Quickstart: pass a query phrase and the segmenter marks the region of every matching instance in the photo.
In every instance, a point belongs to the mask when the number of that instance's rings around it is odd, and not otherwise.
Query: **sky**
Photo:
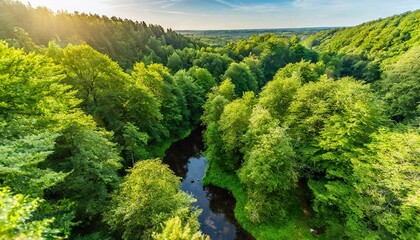
[[[54,0],[20,0],[24,3],[30,3],[33,7],[40,6],[45,6],[54,11],[63,10],[70,12],[78,11],[88,13],[96,13],[100,15],[115,16],[140,21],[144,21],[149,24],[158,24],[166,28],[171,28],[175,30],[248,29],[271,28],[323,27],[344,26],[353,26],[368,21],[418,9],[420,9],[420,0],[263,0],[259,1],[251,0],[68,0],[64,1]]]

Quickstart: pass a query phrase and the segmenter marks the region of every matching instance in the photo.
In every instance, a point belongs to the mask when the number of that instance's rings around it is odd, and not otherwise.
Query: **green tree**
[[[233,61],[232,59],[225,55],[221,55],[216,53],[206,52],[202,50],[203,51],[200,51],[197,57],[193,62],[194,66],[198,66],[198,67],[207,69],[213,76],[215,79],[219,80],[229,66]]]
[[[281,75],[276,75],[273,81],[268,82],[260,94],[259,103],[268,110],[273,117],[284,123],[287,114],[288,109],[297,91],[301,86],[301,82],[299,78],[294,77],[290,78],[282,78]]]
[[[103,126],[111,130],[118,131],[122,128],[123,124],[121,120],[123,113],[123,105],[126,94],[124,90],[128,82],[129,76],[123,72],[116,62],[112,61],[108,56],[101,54],[88,45],[80,45],[76,46],[70,45],[54,56],[56,61],[64,67],[67,77],[65,82],[71,85],[77,92],[77,97],[83,100],[82,108],[88,113],[93,115],[101,122]]]
[[[218,126],[223,144],[222,149],[224,153],[224,164],[223,168],[228,171],[233,171],[239,168],[241,159],[243,155],[241,151],[243,147],[243,137],[246,132],[248,128],[249,122],[249,118],[256,100],[253,92],[246,92],[243,97],[235,100],[230,103],[224,107],[223,112],[218,122]]]
[[[420,56],[420,47],[418,46],[412,48],[400,57],[400,59],[385,73],[386,77],[381,81],[378,84],[384,96],[384,99],[387,103],[389,107],[389,113],[392,118],[397,121],[401,121],[405,119],[409,120],[415,119],[420,117],[420,86],[419,82],[420,74],[420,64],[418,60]]]
[[[291,140],[287,135],[285,129],[278,127],[268,129],[268,133],[258,136],[258,140],[249,151],[241,168],[238,173],[239,179],[246,187],[248,194],[248,199],[245,208],[246,215],[252,222],[257,223],[266,221],[284,219],[286,216],[286,209],[290,198],[290,194],[297,181],[297,175],[294,169],[294,163],[295,153],[291,145]],[[251,123],[250,128],[255,126]]]
[[[250,56],[243,59],[245,60],[241,61],[246,64],[249,68],[252,74],[253,74],[258,86],[258,89],[262,89],[266,82],[264,79],[264,74],[261,67],[261,63],[259,59],[257,57],[253,56]]]
[[[187,223],[186,225],[183,224],[181,219],[177,216],[175,217],[170,219],[165,222],[164,225],[163,229],[161,233],[153,233],[153,238],[156,240],[210,240],[210,238],[209,237],[202,234],[197,227],[193,228]]]
[[[207,69],[201,68],[194,66],[188,70],[188,74],[192,77],[193,77],[196,84],[202,88],[205,93],[206,93],[210,92],[212,88],[216,85],[216,82],[214,78],[211,74]]]
[[[289,112],[287,122],[290,127],[291,136],[296,139],[302,157],[308,161],[313,162],[317,162],[316,166],[326,170],[328,175],[342,178],[349,174],[349,157],[345,155],[350,153],[355,149],[370,141],[370,135],[386,122],[383,112],[383,105],[372,91],[369,86],[350,78],[344,78],[337,81],[326,78],[322,78],[317,82],[310,82],[298,90],[289,108]]]
[[[0,217],[0,232],[1,238],[6,240],[19,239],[37,239],[54,238],[58,232],[55,230],[50,228],[50,224],[55,220],[52,219],[33,220],[33,214],[36,210],[39,204],[40,199],[29,199],[29,197],[21,194],[12,195],[8,188],[0,188]]]
[[[72,200],[76,203],[78,218],[87,221],[92,220],[102,214],[109,200],[109,195],[113,189],[117,187],[120,180],[118,175],[118,171],[121,167],[121,158],[115,143],[111,142],[112,134],[96,127],[88,126],[73,125],[66,130],[61,138],[57,140],[59,145],[56,152],[55,158],[60,160],[49,161],[49,164],[60,170],[67,172],[69,173],[62,184],[56,186],[52,191],[59,193],[64,197]],[[68,154],[67,157],[64,153]]]
[[[242,96],[243,93],[249,91],[257,92],[258,88],[258,85],[255,76],[251,71],[249,66],[244,63],[232,63],[229,67],[224,74],[222,78],[223,80],[230,79],[235,86],[235,94],[238,96]]]
[[[152,239],[152,232],[161,232],[165,222],[174,217],[178,216],[183,221],[188,222],[188,218],[197,217],[190,205],[194,200],[193,198],[180,190],[180,179],[174,175],[167,165],[163,165],[160,160],[147,160],[136,163],[124,180],[119,191],[115,192],[112,197],[112,203],[106,214],[104,219],[112,229],[122,235],[123,239]]]
[[[202,107],[204,103],[205,93],[203,89],[197,85],[193,78],[187,74],[186,70],[181,70],[175,74],[174,79],[175,83],[181,90],[186,101],[186,107],[189,111],[189,119],[188,119],[191,123],[193,125],[197,124],[202,114]]]
[[[180,137],[183,133],[189,126],[188,118],[190,114],[186,106],[186,100],[180,88],[176,84],[173,77],[167,68],[160,64],[152,64],[146,67],[144,63],[137,63],[134,67],[132,74],[133,77],[137,83],[146,86],[156,98],[160,106],[160,111],[163,116],[162,124],[168,131],[171,137]]]
[[[177,52],[175,52],[170,56],[169,56],[168,60],[167,67],[172,70],[173,73],[175,73],[182,69],[184,69],[184,64],[181,58]]]

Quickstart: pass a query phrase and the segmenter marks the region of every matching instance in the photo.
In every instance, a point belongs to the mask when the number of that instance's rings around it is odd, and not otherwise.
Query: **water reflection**
[[[225,240],[242,239],[254,239],[251,235],[243,230],[238,224],[234,216],[233,210],[235,206],[235,200],[231,194],[227,191],[213,186],[203,187],[201,180],[205,174],[206,164],[205,157],[200,154],[203,147],[202,139],[200,130],[195,130],[189,137],[174,144],[171,147],[167,152],[164,160],[176,174],[182,178],[182,190],[191,194],[198,200],[194,205],[203,210],[202,214],[199,216],[199,220],[202,232],[208,235],[215,240],[221,239]]]

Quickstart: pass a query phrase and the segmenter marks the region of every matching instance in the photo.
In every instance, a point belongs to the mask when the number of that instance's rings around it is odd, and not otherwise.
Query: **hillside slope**
[[[61,12],[55,13],[44,7],[33,8],[16,1],[6,0],[0,0],[0,39],[15,39],[19,42],[12,45],[19,47],[23,47],[30,52],[35,45],[47,45],[49,41],[54,40],[61,45],[86,43],[99,52],[109,55],[112,59],[117,61],[124,68],[128,68],[132,67],[133,63],[143,59],[145,55],[154,56],[154,62],[166,63],[167,55],[171,55],[174,49],[182,49],[188,46],[193,47],[194,43],[188,38],[169,29],[165,31],[160,25],[148,25],[144,22],[140,22],[114,17],[100,16],[96,14],[75,13]],[[33,41],[34,44],[29,44]]]
[[[380,62],[382,68],[386,68],[388,64],[394,62],[396,58],[406,52],[412,47],[420,44],[420,10],[409,12],[374,21],[368,22],[354,27],[348,28],[335,29],[321,32],[313,35],[303,42],[308,47],[321,52],[330,52],[361,56],[366,57],[371,60]]]

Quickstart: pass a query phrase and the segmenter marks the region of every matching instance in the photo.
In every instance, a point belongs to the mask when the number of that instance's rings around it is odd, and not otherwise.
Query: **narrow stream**
[[[239,239],[243,240],[254,239],[251,235],[241,228],[234,216],[235,200],[229,192],[220,188],[212,186],[203,187],[201,180],[205,174],[206,167],[207,163],[205,157],[201,154],[204,148],[202,138],[202,129],[198,129],[192,132],[190,136],[180,141],[173,144],[168,150],[164,159],[164,163],[168,164],[175,174],[182,178],[182,190],[193,195],[198,200],[194,205],[203,210],[199,218],[200,226],[202,232],[210,236],[212,240],[230,240]]]

